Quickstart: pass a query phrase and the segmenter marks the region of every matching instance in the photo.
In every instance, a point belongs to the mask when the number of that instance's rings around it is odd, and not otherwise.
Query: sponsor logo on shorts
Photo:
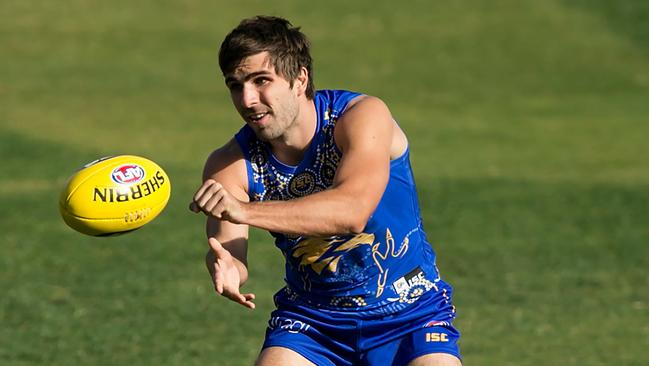
[[[445,321],[433,320],[435,321],[431,321],[425,324],[423,327],[427,327],[442,326],[450,326],[450,323],[446,321]]]
[[[425,336],[426,338],[426,342],[449,342],[448,334],[444,333],[436,332],[427,332]]]
[[[119,184],[129,184],[136,183],[144,179],[145,175],[145,170],[140,166],[136,164],[124,164],[114,169],[111,174],[111,177],[113,181]]]
[[[287,331],[290,333],[297,333],[306,332],[310,327],[310,325],[305,323],[301,321],[288,318],[280,317],[271,317],[268,327],[271,329],[275,329],[279,328]]]

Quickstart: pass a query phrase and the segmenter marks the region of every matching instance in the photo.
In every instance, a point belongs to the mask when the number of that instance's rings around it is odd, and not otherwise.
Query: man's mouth
[[[252,122],[258,123],[262,121],[262,119],[270,113],[267,112],[260,112],[256,113],[252,113],[247,115],[248,120]]]

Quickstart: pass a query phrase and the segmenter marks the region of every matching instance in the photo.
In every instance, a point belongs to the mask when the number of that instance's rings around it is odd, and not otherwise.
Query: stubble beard
[[[271,113],[272,122],[265,128],[256,128],[256,134],[259,139],[266,142],[286,137],[286,133],[296,126],[298,118],[299,112],[297,104],[293,104],[286,107],[286,113],[278,118],[274,112]]]

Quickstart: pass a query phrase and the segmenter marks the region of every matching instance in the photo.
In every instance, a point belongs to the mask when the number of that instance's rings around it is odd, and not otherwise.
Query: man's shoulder
[[[339,117],[334,132],[334,137],[340,149],[345,150],[348,146],[364,136],[371,140],[375,138],[377,133],[381,131],[388,136],[392,135],[390,132],[393,128],[393,120],[389,108],[380,98],[367,95],[361,95],[351,102],[346,109]]]
[[[378,97],[364,94],[358,94],[357,96],[350,100],[346,105],[344,110],[340,112],[339,116],[341,121],[351,119],[356,120],[361,119],[366,116],[372,116],[372,120],[377,117],[382,116],[390,116],[389,120],[391,120],[390,112],[389,109],[383,100]]]

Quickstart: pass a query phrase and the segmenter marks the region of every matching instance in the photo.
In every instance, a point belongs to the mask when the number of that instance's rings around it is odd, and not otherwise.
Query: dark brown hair
[[[224,38],[219,53],[219,63],[222,73],[226,75],[234,71],[243,59],[261,52],[268,51],[271,65],[275,68],[275,72],[289,81],[291,86],[299,74],[301,68],[306,67],[309,77],[306,93],[307,99],[313,99],[314,95],[312,60],[310,53],[310,43],[306,36],[301,32],[299,27],[293,27],[289,21],[282,18],[269,16],[258,16],[245,19]]]

